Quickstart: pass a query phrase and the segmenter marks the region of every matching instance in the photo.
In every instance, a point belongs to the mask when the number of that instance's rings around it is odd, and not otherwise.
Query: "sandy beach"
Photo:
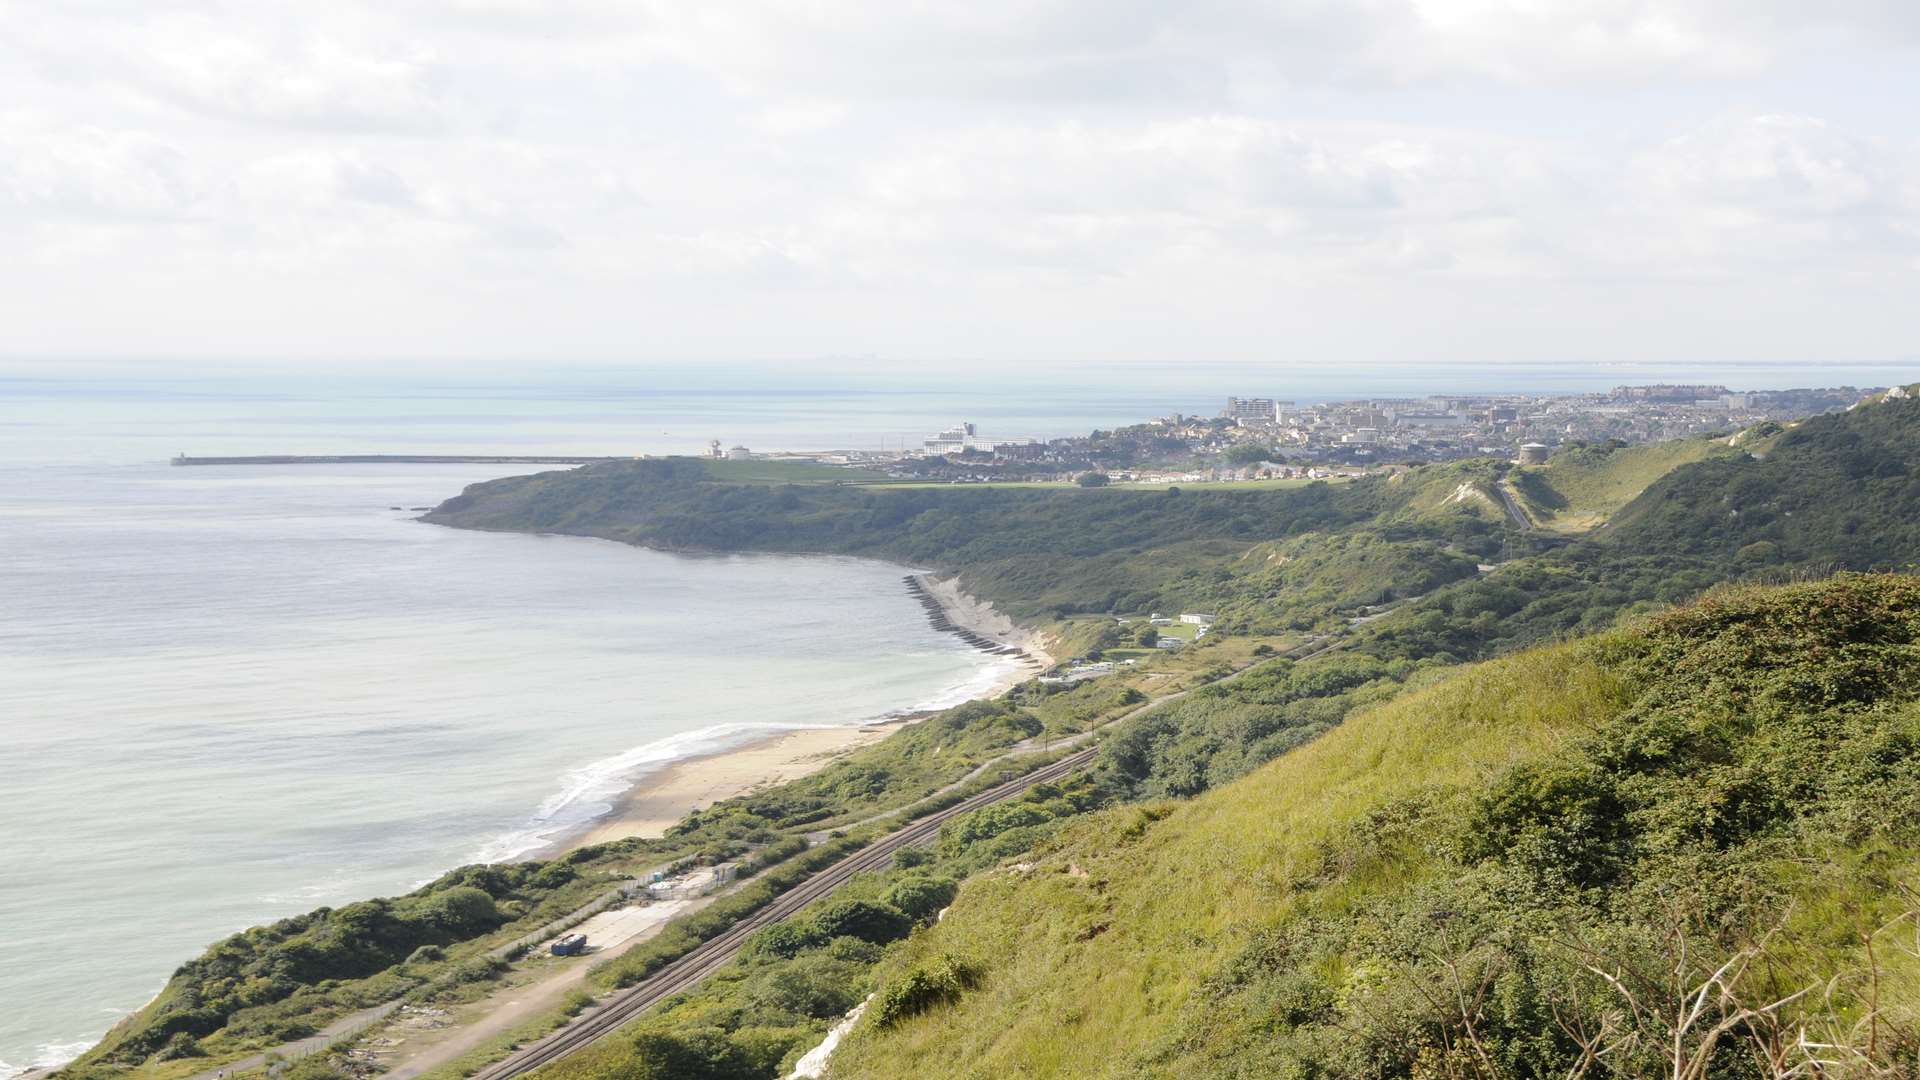
[[[692,811],[816,772],[842,755],[885,738],[907,721],[900,719],[857,726],[802,729],[781,732],[733,749],[680,761],[642,779],[620,797],[609,814],[587,832],[561,845],[567,849],[634,837],[657,837]]]
[[[806,776],[857,749],[877,742],[920,716],[905,716],[853,726],[783,731],[733,749],[680,761],[640,780],[619,798],[609,813],[588,830],[529,857],[549,857],[561,851],[633,837],[657,837],[688,814],[724,800]],[[919,579],[954,625],[1000,643],[1024,650],[1043,666],[1054,663],[1042,634],[1019,626],[991,606],[961,591],[956,579],[937,579],[925,574]],[[1020,666],[981,695],[994,698],[1037,673],[1032,667]]]

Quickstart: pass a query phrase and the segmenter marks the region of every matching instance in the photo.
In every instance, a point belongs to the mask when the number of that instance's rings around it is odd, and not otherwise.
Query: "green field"
[[[702,461],[711,479],[727,483],[816,485],[823,484],[868,483],[885,478],[884,474],[865,469],[807,462],[792,462],[757,460],[694,459]]]

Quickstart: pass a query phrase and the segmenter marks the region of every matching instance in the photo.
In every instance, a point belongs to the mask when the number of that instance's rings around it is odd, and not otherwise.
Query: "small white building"
[[[1155,647],[1164,650],[1177,650],[1186,643],[1177,637],[1167,636],[1162,636],[1156,640]]]
[[[1182,623],[1200,626],[1209,626],[1214,620],[1216,616],[1206,613],[1183,613],[1178,617]]]
[[[746,446],[734,446],[725,453],[728,460],[748,460],[752,458],[752,452]]]

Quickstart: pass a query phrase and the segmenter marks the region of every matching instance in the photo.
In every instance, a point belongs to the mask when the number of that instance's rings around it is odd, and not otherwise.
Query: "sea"
[[[668,764],[787,728],[849,724],[964,701],[1001,678],[1004,664],[931,629],[892,565],[842,558],[669,555],[591,539],[463,532],[420,523],[419,512],[479,481],[540,466],[404,465],[170,466],[172,455],[412,453],[702,453],[713,439],[758,450],[894,448],[967,420],[987,439],[1050,438],[1177,412],[1212,414],[1226,393],[1311,399],[1450,390],[1424,371],[1259,376],[1193,366],[1041,376],[943,366],[933,373],[811,368],[685,368],[315,374],[316,365],[174,373],[175,366],[0,372],[0,1065],[0,1077],[68,1060],[159,990],[176,966],[231,931],[323,906],[408,890],[459,864],[510,859],[585,829],[626,788]],[[1486,388],[1590,389],[1631,373],[1547,368],[1481,376]],[[1806,385],[1772,373],[1752,385]]]

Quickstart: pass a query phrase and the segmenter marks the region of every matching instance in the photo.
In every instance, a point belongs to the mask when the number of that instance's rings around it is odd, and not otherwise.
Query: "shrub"
[[[861,900],[844,900],[830,904],[814,915],[812,921],[821,937],[827,939],[848,936],[879,945],[906,937],[912,928],[912,920],[898,908],[886,903]]]
[[[157,1060],[164,1061],[205,1056],[205,1052],[199,1045],[198,1040],[185,1031],[179,1031],[168,1039],[156,1056]]]
[[[805,920],[789,920],[775,923],[754,933],[745,944],[743,951],[749,955],[784,959],[794,957],[804,950],[818,946],[827,940],[812,923]]]
[[[756,978],[752,987],[752,996],[784,1014],[812,1019],[831,1019],[843,1015],[864,996],[866,976],[862,966],[832,957],[823,951],[771,969]]]
[[[422,909],[422,914],[428,919],[456,933],[465,935],[482,932],[498,925],[502,921],[493,896],[483,889],[472,886],[462,886],[435,893]]]
[[[471,959],[460,964],[448,975],[447,981],[451,986],[497,978],[509,970],[510,966],[504,959],[492,956],[484,956]]]
[[[868,1014],[875,1025],[882,1028],[889,1027],[938,1005],[957,1001],[962,994],[979,983],[979,973],[972,965],[943,953],[915,966],[883,988],[874,999]]]
[[[953,880],[920,875],[910,875],[893,884],[883,895],[883,900],[916,920],[923,921],[931,919],[941,910],[951,904],[957,892],[958,885]]]
[[[768,1074],[721,1029],[708,1027],[693,1029],[674,1034],[656,1031],[643,1031],[632,1039],[632,1053],[621,1075],[627,1080],[760,1080]]]
[[[988,806],[961,817],[942,827],[939,843],[942,851],[954,856],[975,844],[1013,829],[1042,823],[1050,819],[1050,815],[1039,807],[1025,803],[1003,803]]]
[[[1484,859],[1502,855],[1549,872],[1555,883],[1584,888],[1606,883],[1617,872],[1623,853],[1620,848],[1628,834],[1624,809],[1609,778],[1603,772],[1578,764],[1524,764],[1507,773],[1479,800],[1468,817],[1462,850],[1469,858]]]

